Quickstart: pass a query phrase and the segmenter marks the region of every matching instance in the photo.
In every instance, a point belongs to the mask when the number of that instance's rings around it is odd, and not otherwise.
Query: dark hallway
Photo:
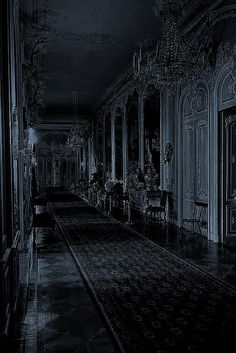
[[[234,327],[236,263],[235,254],[232,250],[221,250],[214,244],[210,244],[198,236],[194,240],[179,241],[176,229],[158,224],[151,225],[142,236],[141,230],[147,228],[140,218],[130,227],[120,222],[118,213],[115,219],[92,207],[81,199],[71,194],[60,192],[49,196],[50,206],[58,224],[55,234],[50,238],[47,231],[38,230],[33,249],[33,259],[27,296],[27,305],[15,331],[12,351],[27,352],[115,352],[123,351],[136,352],[179,351],[187,351],[190,344],[195,351],[204,352],[206,348],[216,351],[230,350]],[[175,253],[182,255],[176,257]],[[170,252],[164,249],[169,248]]]
[[[235,32],[236,26],[236,0],[119,0],[69,0],[1,0],[0,5],[0,307],[0,351],[6,353],[194,353],[233,351],[236,322],[236,54]]]

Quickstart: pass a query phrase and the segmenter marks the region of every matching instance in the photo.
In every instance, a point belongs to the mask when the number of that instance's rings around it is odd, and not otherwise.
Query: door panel
[[[208,152],[207,154],[208,148],[208,129],[206,123],[206,121],[201,121],[201,119],[198,125],[197,123],[197,191],[197,199],[203,201],[207,201],[208,183]]]
[[[182,216],[184,218],[188,218],[192,216],[194,207],[194,202],[199,201],[208,202],[208,145],[209,141],[208,134],[208,93],[205,86],[200,84],[195,88],[188,92],[183,102],[182,121],[182,134],[183,148],[182,152],[183,164],[183,179],[182,189],[183,193]],[[206,209],[203,216],[206,226],[208,222],[208,210]],[[203,232],[207,236],[207,226]]]
[[[183,142],[183,218],[188,218],[192,216],[194,204],[194,201],[208,201],[208,130],[206,116],[196,116],[192,121],[187,123],[184,125]],[[202,219],[207,223],[207,209]]]
[[[184,192],[186,198],[188,198],[192,199],[194,191],[193,189],[194,187],[192,161],[192,157],[194,152],[193,149],[194,145],[193,136],[193,129],[192,127],[185,129],[184,138],[185,136],[184,141],[185,141],[184,146],[184,183],[185,187]]]
[[[229,157],[229,197],[233,199],[235,198],[236,194],[236,117],[232,118],[230,123],[229,126]]]
[[[224,220],[225,225],[224,228],[226,233],[225,236],[228,237],[236,237],[236,116],[225,117],[225,128],[223,146],[224,155],[223,156],[224,161],[223,166],[224,170],[223,171],[223,186],[224,184],[223,190],[224,194],[222,200],[223,198]]]

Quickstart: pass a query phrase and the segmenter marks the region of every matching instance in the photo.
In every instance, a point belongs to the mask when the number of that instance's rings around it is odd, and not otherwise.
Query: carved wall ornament
[[[206,90],[202,87],[199,85],[194,84],[189,87],[191,87],[189,95],[186,96],[184,104],[184,116],[189,116],[193,114],[194,113],[199,113],[206,110],[208,105],[208,97],[207,99],[208,94]]]
[[[225,119],[225,127],[228,128],[231,123],[232,123],[233,119],[231,115],[229,115],[229,117]]]
[[[147,99],[156,94],[157,94],[157,89],[155,85],[154,84],[150,84],[149,82],[149,84],[145,86],[145,88],[143,92],[143,98],[146,99]]]
[[[164,162],[165,164],[170,163],[171,160],[173,155],[173,147],[171,143],[169,142],[168,142],[165,147],[164,154]]]
[[[157,174],[154,167],[152,163],[151,163],[145,166],[144,180],[145,184],[145,190],[150,191],[155,191],[159,190],[159,175],[157,175]]]
[[[221,92],[221,103],[223,103],[223,104],[229,101],[234,100],[236,99],[236,77],[234,76],[232,70],[227,77],[226,75],[226,77],[222,85]]]
[[[231,46],[228,42],[223,42],[218,44],[214,50],[214,64],[211,60],[209,63],[209,56],[202,61],[200,59],[195,62],[192,66],[189,72],[185,66],[185,72],[181,75],[184,77],[177,82],[183,86],[189,83],[193,84],[197,80],[200,78],[206,81],[207,85],[211,85],[214,87],[215,81],[220,69],[228,62],[231,61],[232,63],[232,72],[235,72],[234,76],[236,76],[236,53],[236,49],[235,45]],[[169,81],[173,81],[173,84],[166,82],[162,82],[160,74],[158,70],[158,66],[156,63],[156,57],[153,49],[148,55],[143,53],[142,56],[141,68],[138,73],[134,68],[134,77],[136,81],[155,82],[158,87],[166,86],[175,87],[178,85],[174,81],[178,81],[174,76],[174,71],[173,74],[173,80],[169,77]],[[193,54],[189,46],[188,51],[185,47],[183,56],[191,58]],[[187,73],[186,80],[184,78]],[[176,62],[176,66],[179,64]]]
[[[145,95],[145,89],[147,85],[152,84],[157,88],[161,88],[162,87],[159,81],[158,71],[155,64],[156,56],[156,52],[155,48],[151,49],[149,48],[147,52],[141,50],[141,54],[136,53],[134,56],[133,69],[128,68],[125,76],[120,79],[118,86],[116,81],[109,89],[109,95],[110,102],[117,103],[122,94],[125,95],[129,89],[129,94],[135,90],[139,91],[142,88]],[[208,62],[200,63],[196,67],[192,72],[192,76],[188,74],[188,78],[184,86],[189,82],[192,84],[200,79],[206,83],[211,93],[215,90],[215,83],[219,73],[222,68],[226,63],[231,62],[232,70],[236,72],[236,62],[235,58],[236,54],[236,49],[234,45],[232,48],[229,42],[223,42],[218,45],[216,53],[216,57],[214,65],[210,66]],[[233,11],[227,8],[225,14],[222,18],[222,13],[219,13],[219,9],[213,14],[211,14],[211,19],[212,23],[218,22],[217,15],[221,21],[223,17],[228,18],[228,12]],[[137,58],[141,55],[142,59],[140,63],[141,67],[141,71],[139,74],[135,67],[137,68]],[[105,107],[110,104],[109,101],[104,100],[102,103]],[[193,102],[193,108],[201,103]],[[206,13],[202,15],[207,19],[208,14]],[[203,28],[199,29],[199,37]],[[214,8],[215,6],[210,6],[210,8]],[[185,53],[185,57],[189,54]],[[236,76],[236,74],[232,76]]]
[[[19,131],[18,116],[18,112],[17,107],[13,107],[12,112],[12,132],[13,142],[12,140],[13,146],[13,159],[17,160],[18,158],[19,140]]]
[[[26,100],[28,100],[27,107],[31,123],[40,122],[39,108],[43,106],[43,101],[44,77],[41,66],[41,62],[40,58],[47,53],[48,44],[52,40],[53,36],[53,30],[45,30],[45,28],[41,28],[41,31],[37,28],[33,26],[34,18],[38,15],[39,9],[30,15],[21,10],[21,22],[20,26],[21,30],[20,37],[21,37],[21,41],[24,47],[24,54],[25,60],[22,64],[22,76],[25,84],[26,90]]]
[[[213,100],[217,80],[226,66],[230,68],[233,79],[235,79],[236,78],[236,74],[235,67],[236,62],[233,56],[233,50],[234,50],[232,46],[229,42],[221,42],[218,47],[216,61],[214,68],[206,68],[206,69],[199,72],[199,76],[203,78],[206,82],[208,87],[209,87],[210,96]],[[226,76],[224,76],[224,79],[226,79]],[[232,87],[228,89],[233,89]]]
[[[174,195],[173,196],[175,189],[175,181],[173,177],[167,177],[166,180],[166,184],[165,182],[166,188],[167,191],[172,193],[172,198]]]
[[[153,136],[151,140],[151,151],[154,152],[160,152],[160,132],[158,128],[155,131]]]
[[[133,166],[129,168],[129,171],[127,179],[128,179],[127,182],[128,187],[137,190],[143,190],[145,189],[144,178],[144,174],[140,168],[135,168],[135,166]]]

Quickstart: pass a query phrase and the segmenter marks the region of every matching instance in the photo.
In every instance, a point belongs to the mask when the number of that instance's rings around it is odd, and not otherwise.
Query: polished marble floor
[[[115,352],[111,338],[104,325],[95,304],[92,300],[82,279],[68,248],[57,228],[54,239],[49,241],[47,231],[39,229],[37,232],[36,242],[33,253],[33,263],[30,276],[26,311],[19,327],[17,342],[13,351],[19,353],[111,353]]]
[[[236,252],[235,248],[226,246],[222,244],[218,244],[208,240],[204,237],[197,235],[188,237],[184,236],[179,240],[178,234],[179,228],[172,225],[166,225],[162,222],[145,224],[144,218],[139,215],[134,211],[131,215],[131,224],[127,225],[154,242],[178,256],[190,262],[202,270],[233,287],[236,288]],[[127,216],[123,216],[121,210],[117,210],[113,209],[112,216],[123,223],[127,223]]]
[[[15,343],[11,352],[20,353],[112,353],[117,351],[114,343],[95,303],[91,297],[68,248],[58,228],[54,239],[48,239],[46,230],[38,230],[37,234],[36,243],[33,248],[33,260],[30,274],[26,309],[15,336]],[[197,236],[189,239],[180,241],[177,236],[177,229],[172,226],[165,226],[161,224],[153,224],[146,227],[141,217],[134,216],[132,224],[127,225],[166,249],[190,262],[215,277],[236,288],[236,255],[235,250],[224,247]],[[127,221],[119,212],[113,212],[112,216],[123,223]]]

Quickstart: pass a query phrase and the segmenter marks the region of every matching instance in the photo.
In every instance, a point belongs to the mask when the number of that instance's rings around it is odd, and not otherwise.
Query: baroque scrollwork
[[[173,147],[171,143],[169,142],[168,142],[165,147],[164,156],[164,162],[165,164],[170,163],[171,160],[173,155]]]

